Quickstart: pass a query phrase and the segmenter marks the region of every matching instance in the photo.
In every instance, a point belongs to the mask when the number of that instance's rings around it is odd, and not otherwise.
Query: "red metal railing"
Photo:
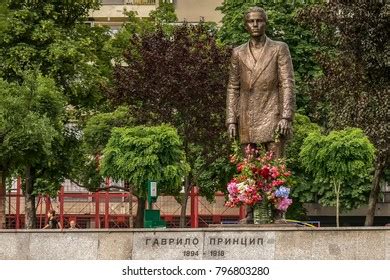
[[[107,191],[92,193],[79,188],[73,188],[66,183],[60,190],[56,198],[51,198],[47,196],[38,196],[36,204],[37,223],[39,228],[44,226],[47,222],[47,214],[50,209],[54,209],[57,213],[61,224],[65,228],[69,227],[69,222],[73,219],[76,223],[77,227],[84,228],[125,228],[129,227],[130,214],[135,218],[137,206],[137,198],[132,195],[132,209],[130,209],[129,196],[128,192],[118,191],[115,192]],[[240,219],[244,217],[245,213],[243,208],[239,209],[225,208],[224,203],[225,199],[222,193],[215,194],[215,202],[211,203],[199,195],[198,188],[194,187],[191,191],[186,210],[186,225],[193,228],[204,227],[211,223],[235,223]],[[6,224],[7,228],[12,228],[19,229],[24,228],[24,198],[21,189],[21,181],[19,177],[15,183],[13,188],[7,193],[7,198]],[[181,205],[171,196],[160,196],[153,208],[160,209],[162,218],[166,221],[168,227],[179,227],[181,209]],[[110,180],[105,183],[110,185]]]

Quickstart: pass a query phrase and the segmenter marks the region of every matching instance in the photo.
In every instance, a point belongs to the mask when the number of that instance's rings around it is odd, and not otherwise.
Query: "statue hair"
[[[252,6],[254,7],[251,7],[246,11],[244,15],[244,19],[246,20],[249,13],[258,12],[262,14],[263,14],[267,23],[268,19],[268,18],[266,13],[264,9],[260,7],[256,6]]]

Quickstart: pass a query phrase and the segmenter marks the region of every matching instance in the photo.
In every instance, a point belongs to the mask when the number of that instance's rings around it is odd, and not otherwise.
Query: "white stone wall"
[[[390,259],[390,227],[334,228],[268,228],[246,227],[244,228],[172,229],[148,230],[143,229],[135,230],[78,230],[74,231],[46,230],[22,230],[18,231],[4,230],[0,231],[0,260],[9,259],[29,259],[46,260],[69,259],[174,259],[224,259],[228,260],[243,259],[275,259],[279,260],[292,259],[336,260],[341,259],[361,260]]]

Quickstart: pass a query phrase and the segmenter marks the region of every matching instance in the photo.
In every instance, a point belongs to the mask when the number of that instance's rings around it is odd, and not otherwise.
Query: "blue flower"
[[[278,188],[275,192],[275,196],[278,197],[282,197],[286,198],[288,197],[290,192],[290,188],[289,188],[282,186]]]

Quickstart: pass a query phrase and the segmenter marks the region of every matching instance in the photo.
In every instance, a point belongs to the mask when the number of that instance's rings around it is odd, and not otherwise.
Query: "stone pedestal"
[[[390,260],[390,227],[305,228],[287,224],[268,224],[264,225],[213,225],[208,228],[188,229],[145,229],[131,230],[127,229],[109,230],[0,230],[0,260],[9,259],[34,259],[38,260],[83,259],[123,259],[146,260],[154,259],[175,260],[211,260],[215,259],[234,260],[246,259],[251,260],[282,260],[286,259],[313,260]]]
[[[276,223],[266,224],[212,224],[208,226],[211,228],[244,228],[242,229],[249,228],[295,228],[302,228],[302,226],[294,224],[285,223],[283,222],[274,222]]]

